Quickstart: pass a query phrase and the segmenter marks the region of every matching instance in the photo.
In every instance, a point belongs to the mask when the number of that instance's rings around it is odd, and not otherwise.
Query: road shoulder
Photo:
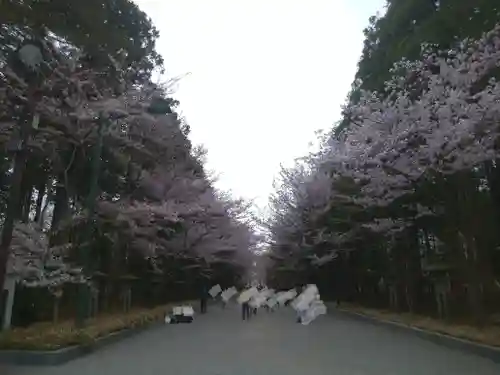
[[[412,334],[421,338],[449,348],[463,351],[471,354],[475,354],[493,361],[500,364],[500,347],[497,347],[476,342],[466,339],[457,337],[447,334],[426,329],[410,325],[403,322],[393,321],[346,308],[337,308],[333,305],[329,305],[330,310],[355,319],[382,326],[392,329]]]

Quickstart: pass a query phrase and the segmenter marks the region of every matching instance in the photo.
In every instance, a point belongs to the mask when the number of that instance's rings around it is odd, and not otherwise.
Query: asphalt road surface
[[[500,365],[484,358],[440,346],[406,333],[356,320],[335,312],[319,318],[308,326],[297,324],[291,308],[285,308],[274,313],[260,312],[249,321],[242,321],[236,305],[223,310],[219,307],[211,306],[207,315],[197,317],[193,324],[168,325],[142,333],[102,349],[92,354],[59,366],[45,367],[9,367],[0,371],[2,375],[155,375],[163,374],[180,375],[391,375],[500,375]]]

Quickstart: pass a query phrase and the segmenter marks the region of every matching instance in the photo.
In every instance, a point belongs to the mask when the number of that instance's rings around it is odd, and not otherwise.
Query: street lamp
[[[39,115],[35,111],[36,102],[35,95],[39,74],[39,70],[44,59],[43,50],[43,45],[35,41],[25,41],[10,57],[8,67],[28,83],[27,96],[27,101],[21,117],[20,132],[20,139],[15,146],[14,167],[11,183],[9,190],[9,196],[4,223],[0,237],[0,292],[3,291],[7,270],[7,266],[15,222],[19,212],[21,203],[21,188],[28,155],[26,146],[28,142],[32,129],[38,127],[39,119]],[[0,311],[2,311],[4,301],[0,297]]]
[[[43,61],[43,56],[42,51],[38,44],[33,43],[29,42],[20,47],[17,52],[19,60],[23,63],[23,66],[33,72],[37,72],[39,69]]]

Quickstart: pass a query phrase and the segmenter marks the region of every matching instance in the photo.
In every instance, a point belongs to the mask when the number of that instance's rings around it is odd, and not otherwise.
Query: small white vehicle
[[[188,323],[192,323],[194,316],[194,309],[190,306],[177,306],[173,308],[172,313],[165,316],[165,323],[167,324]]]

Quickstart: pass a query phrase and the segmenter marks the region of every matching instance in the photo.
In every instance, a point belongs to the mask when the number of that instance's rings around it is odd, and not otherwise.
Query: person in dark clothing
[[[247,301],[242,303],[242,319],[245,320],[250,319],[250,310],[249,301]]]
[[[202,286],[200,298],[200,309],[202,314],[205,314],[207,311],[207,300],[208,296],[207,290],[205,286]]]

